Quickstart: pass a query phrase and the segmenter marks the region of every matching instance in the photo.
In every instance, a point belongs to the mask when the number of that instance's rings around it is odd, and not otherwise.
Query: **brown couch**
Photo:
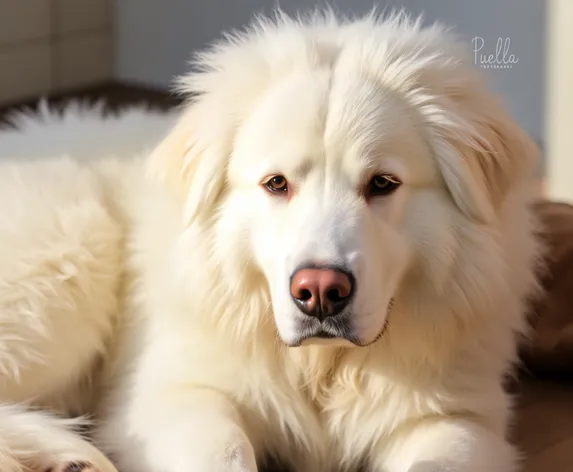
[[[542,235],[547,247],[545,274],[542,278],[543,293],[532,305],[531,322],[533,330],[530,339],[524,341],[521,349],[522,361],[522,374],[519,380],[513,387],[516,392],[517,414],[513,432],[514,438],[525,454],[524,472],[564,472],[573,471],[573,206],[551,202],[540,202],[534,207],[543,225]]]
[[[518,406],[516,420],[513,430],[514,439],[523,452],[525,456],[523,472],[566,472],[573,471],[573,385],[536,379],[527,379],[520,382],[517,394],[517,402]]]

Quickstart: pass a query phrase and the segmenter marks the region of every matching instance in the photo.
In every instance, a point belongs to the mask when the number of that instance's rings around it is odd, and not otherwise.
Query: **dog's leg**
[[[158,421],[148,422],[145,429],[150,461],[154,470],[164,470],[170,472],[257,472],[257,467],[253,447],[240,425],[241,421],[231,403],[222,394],[205,390],[200,390],[186,393],[180,392],[177,399],[172,396],[158,399],[153,405],[164,405],[169,408],[163,408],[163,417]]]
[[[257,472],[256,460],[253,447],[241,425],[241,419],[232,404],[223,394],[207,389],[191,388],[184,386],[170,388],[135,400],[126,424],[108,422],[96,435],[109,444],[110,452],[117,461],[118,468],[124,472]],[[135,452],[124,444],[139,444],[142,448]],[[134,431],[133,435],[127,436],[125,431]]]
[[[27,411],[16,406],[0,406],[0,472],[22,472],[30,470],[40,472],[117,472],[116,468],[106,459],[104,455],[80,436],[70,430],[78,423],[70,420],[59,419],[43,413]],[[82,464],[84,468],[79,468],[78,464]]]
[[[375,449],[372,459],[372,471],[407,472],[513,472],[517,470],[517,455],[514,449],[503,437],[470,420],[443,419],[422,423],[398,435],[390,443],[386,442]]]

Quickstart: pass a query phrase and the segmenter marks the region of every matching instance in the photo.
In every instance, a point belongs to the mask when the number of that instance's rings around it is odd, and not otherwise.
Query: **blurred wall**
[[[546,127],[547,131],[547,157],[546,194],[553,199],[573,203],[573,102],[573,0],[549,0],[548,23],[549,27],[548,44],[548,74]]]
[[[277,2],[273,0],[116,0],[116,75],[122,79],[168,87],[173,76],[185,72],[191,52],[218,37],[220,30],[240,26],[249,20],[253,11],[270,12]],[[482,53],[494,55],[498,38],[510,42],[506,60],[512,53],[517,61],[508,68],[490,68],[486,70],[493,88],[502,94],[515,117],[536,140],[543,141],[543,96],[545,68],[544,59],[545,1],[539,0],[388,0],[393,5],[403,6],[414,13],[424,12],[428,21],[439,20],[450,25],[470,43],[474,37],[483,38],[477,42],[483,44]],[[372,0],[337,0],[329,2],[341,10],[357,13],[368,11],[374,4]],[[280,6],[289,12],[314,6],[317,2],[310,0],[281,0]],[[377,2],[381,7],[387,2]]]
[[[113,37],[112,24],[112,0],[36,0],[32,1],[12,0],[0,0],[0,105],[12,104],[47,94],[52,94],[75,89],[108,80],[112,78]]]

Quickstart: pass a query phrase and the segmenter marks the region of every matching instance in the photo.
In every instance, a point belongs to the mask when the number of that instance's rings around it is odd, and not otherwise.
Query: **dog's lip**
[[[321,329],[315,334],[311,337],[315,337],[325,339],[332,339],[337,338],[339,337],[331,333],[325,331]]]
[[[378,334],[370,341],[366,343],[361,343],[359,339],[355,336],[338,336],[330,332],[323,328],[323,323],[328,322],[328,318],[319,325],[317,331],[299,337],[292,343],[286,343],[290,347],[300,347],[302,343],[306,340],[314,338],[323,339],[343,339],[348,341],[358,347],[367,347],[373,345],[382,338],[388,329],[390,312],[392,311],[395,304],[394,298],[391,298],[388,304],[385,321]],[[348,315],[348,319],[353,316]]]
[[[367,343],[363,344],[357,344],[358,347],[367,347],[372,345],[381,339],[384,335],[387,330],[389,324],[387,319],[376,337],[371,341]]]
[[[301,336],[292,343],[287,343],[288,347],[300,347],[304,341],[314,338],[321,339],[339,339],[348,341],[357,347],[367,347],[372,345],[382,338],[387,330],[388,326],[388,320],[385,320],[384,324],[379,332],[374,339],[366,343],[361,343],[359,339],[354,336],[338,336],[320,328],[315,332],[311,334]]]

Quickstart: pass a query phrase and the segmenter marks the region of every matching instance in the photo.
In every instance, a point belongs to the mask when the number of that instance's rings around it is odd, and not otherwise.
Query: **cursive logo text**
[[[490,68],[497,69],[510,68],[519,62],[519,57],[511,51],[511,42],[510,38],[498,38],[494,52],[490,51],[484,51],[485,42],[482,37],[474,37],[472,41],[474,56],[474,60],[475,64],[483,68]]]

